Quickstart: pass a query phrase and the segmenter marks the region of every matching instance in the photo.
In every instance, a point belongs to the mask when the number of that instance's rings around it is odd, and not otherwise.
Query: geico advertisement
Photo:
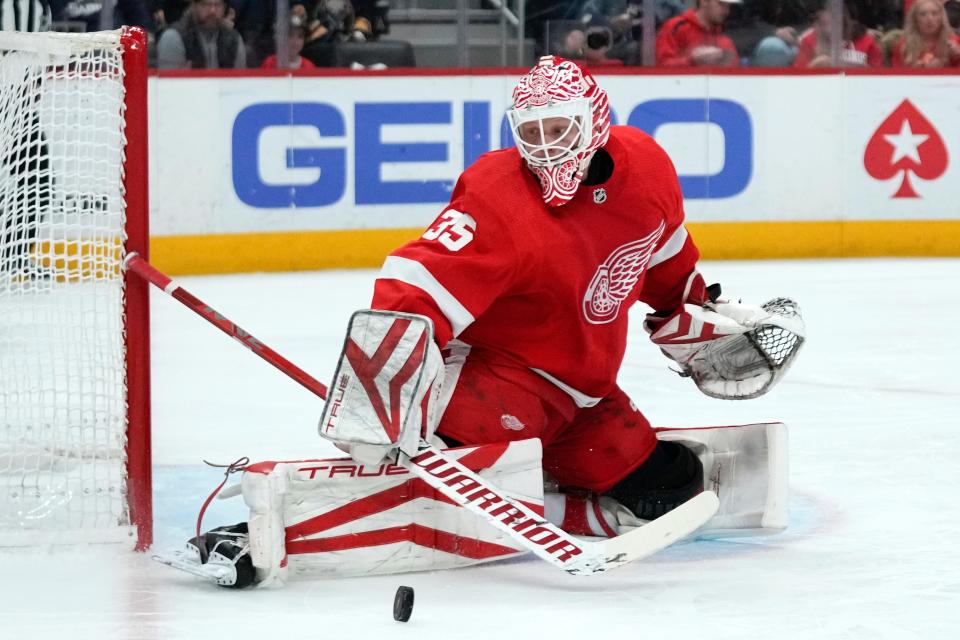
[[[151,79],[151,188],[154,234],[165,235],[269,231],[415,227],[427,224],[446,204],[458,174],[483,153],[513,144],[504,114],[515,78],[502,76]],[[653,135],[670,154],[678,170],[690,221],[814,220],[959,218],[960,200],[950,196],[951,148],[960,138],[960,125],[955,117],[958,77],[732,76],[599,76],[610,96],[614,123],[637,127]]]

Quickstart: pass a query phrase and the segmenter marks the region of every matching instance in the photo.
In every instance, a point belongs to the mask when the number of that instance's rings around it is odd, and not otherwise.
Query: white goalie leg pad
[[[677,429],[657,429],[657,439],[678,442],[692,449],[703,462],[705,489],[716,493],[720,501],[719,511],[692,537],[708,538],[765,535],[779,533],[787,527],[789,494],[788,477],[787,430],[783,423],[760,423],[747,425]]]
[[[273,473],[274,467],[285,463],[259,462],[248,466],[244,471],[241,482],[241,491],[245,502],[249,508],[248,527],[250,553],[256,576],[257,587],[270,587],[281,586],[286,581],[287,569],[287,560],[285,546],[285,532],[283,518],[283,498],[287,493],[287,478],[285,474]]]
[[[374,464],[397,459],[398,450],[412,456],[416,454],[420,439],[431,441],[438,419],[437,400],[441,392],[443,365],[442,355],[433,338],[432,320],[422,315],[361,309],[352,315],[344,345],[319,426],[320,435],[333,441],[360,463]]]
[[[718,494],[720,505],[714,516],[692,534],[688,540],[776,534],[784,530],[788,523],[789,488],[788,483],[787,430],[783,423],[760,423],[747,425],[656,430],[658,439],[678,442],[690,448],[702,462],[704,470],[704,489]],[[574,534],[604,537],[626,533],[647,523],[613,498],[595,495],[568,495],[547,493],[545,497],[547,518]]]
[[[469,511],[458,506],[404,468],[391,463],[366,465],[349,458],[304,461],[259,463],[249,466],[242,479],[243,495],[251,511],[249,521],[251,556],[261,585],[277,584],[294,577],[310,578],[382,574],[450,568],[497,560],[526,552],[516,542]],[[513,497],[542,514],[543,504],[542,453],[539,439],[446,450],[451,455]]]

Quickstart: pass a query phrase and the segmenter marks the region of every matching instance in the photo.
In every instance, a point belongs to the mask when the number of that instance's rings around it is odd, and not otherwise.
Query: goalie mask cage
[[[127,542],[142,550],[152,542],[149,414],[149,345],[148,284],[122,270],[123,258],[133,251],[148,256],[147,200],[146,39],[141,29],[125,29],[113,32],[80,34],[0,32],[0,546],[96,542]]]

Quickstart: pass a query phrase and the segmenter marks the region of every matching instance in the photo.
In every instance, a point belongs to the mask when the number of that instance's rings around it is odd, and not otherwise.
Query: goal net
[[[146,293],[140,283],[127,282],[121,263],[130,250],[146,254],[145,43],[139,30],[84,34],[0,32],[0,545],[128,541],[142,548],[150,544],[149,376]]]

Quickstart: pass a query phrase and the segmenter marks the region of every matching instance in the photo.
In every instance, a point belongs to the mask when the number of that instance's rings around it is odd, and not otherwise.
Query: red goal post
[[[152,543],[149,322],[148,284],[121,269],[128,252],[148,256],[147,45],[143,30],[128,27],[117,31],[82,34],[0,32],[0,546],[96,542],[127,542],[141,551]]]

